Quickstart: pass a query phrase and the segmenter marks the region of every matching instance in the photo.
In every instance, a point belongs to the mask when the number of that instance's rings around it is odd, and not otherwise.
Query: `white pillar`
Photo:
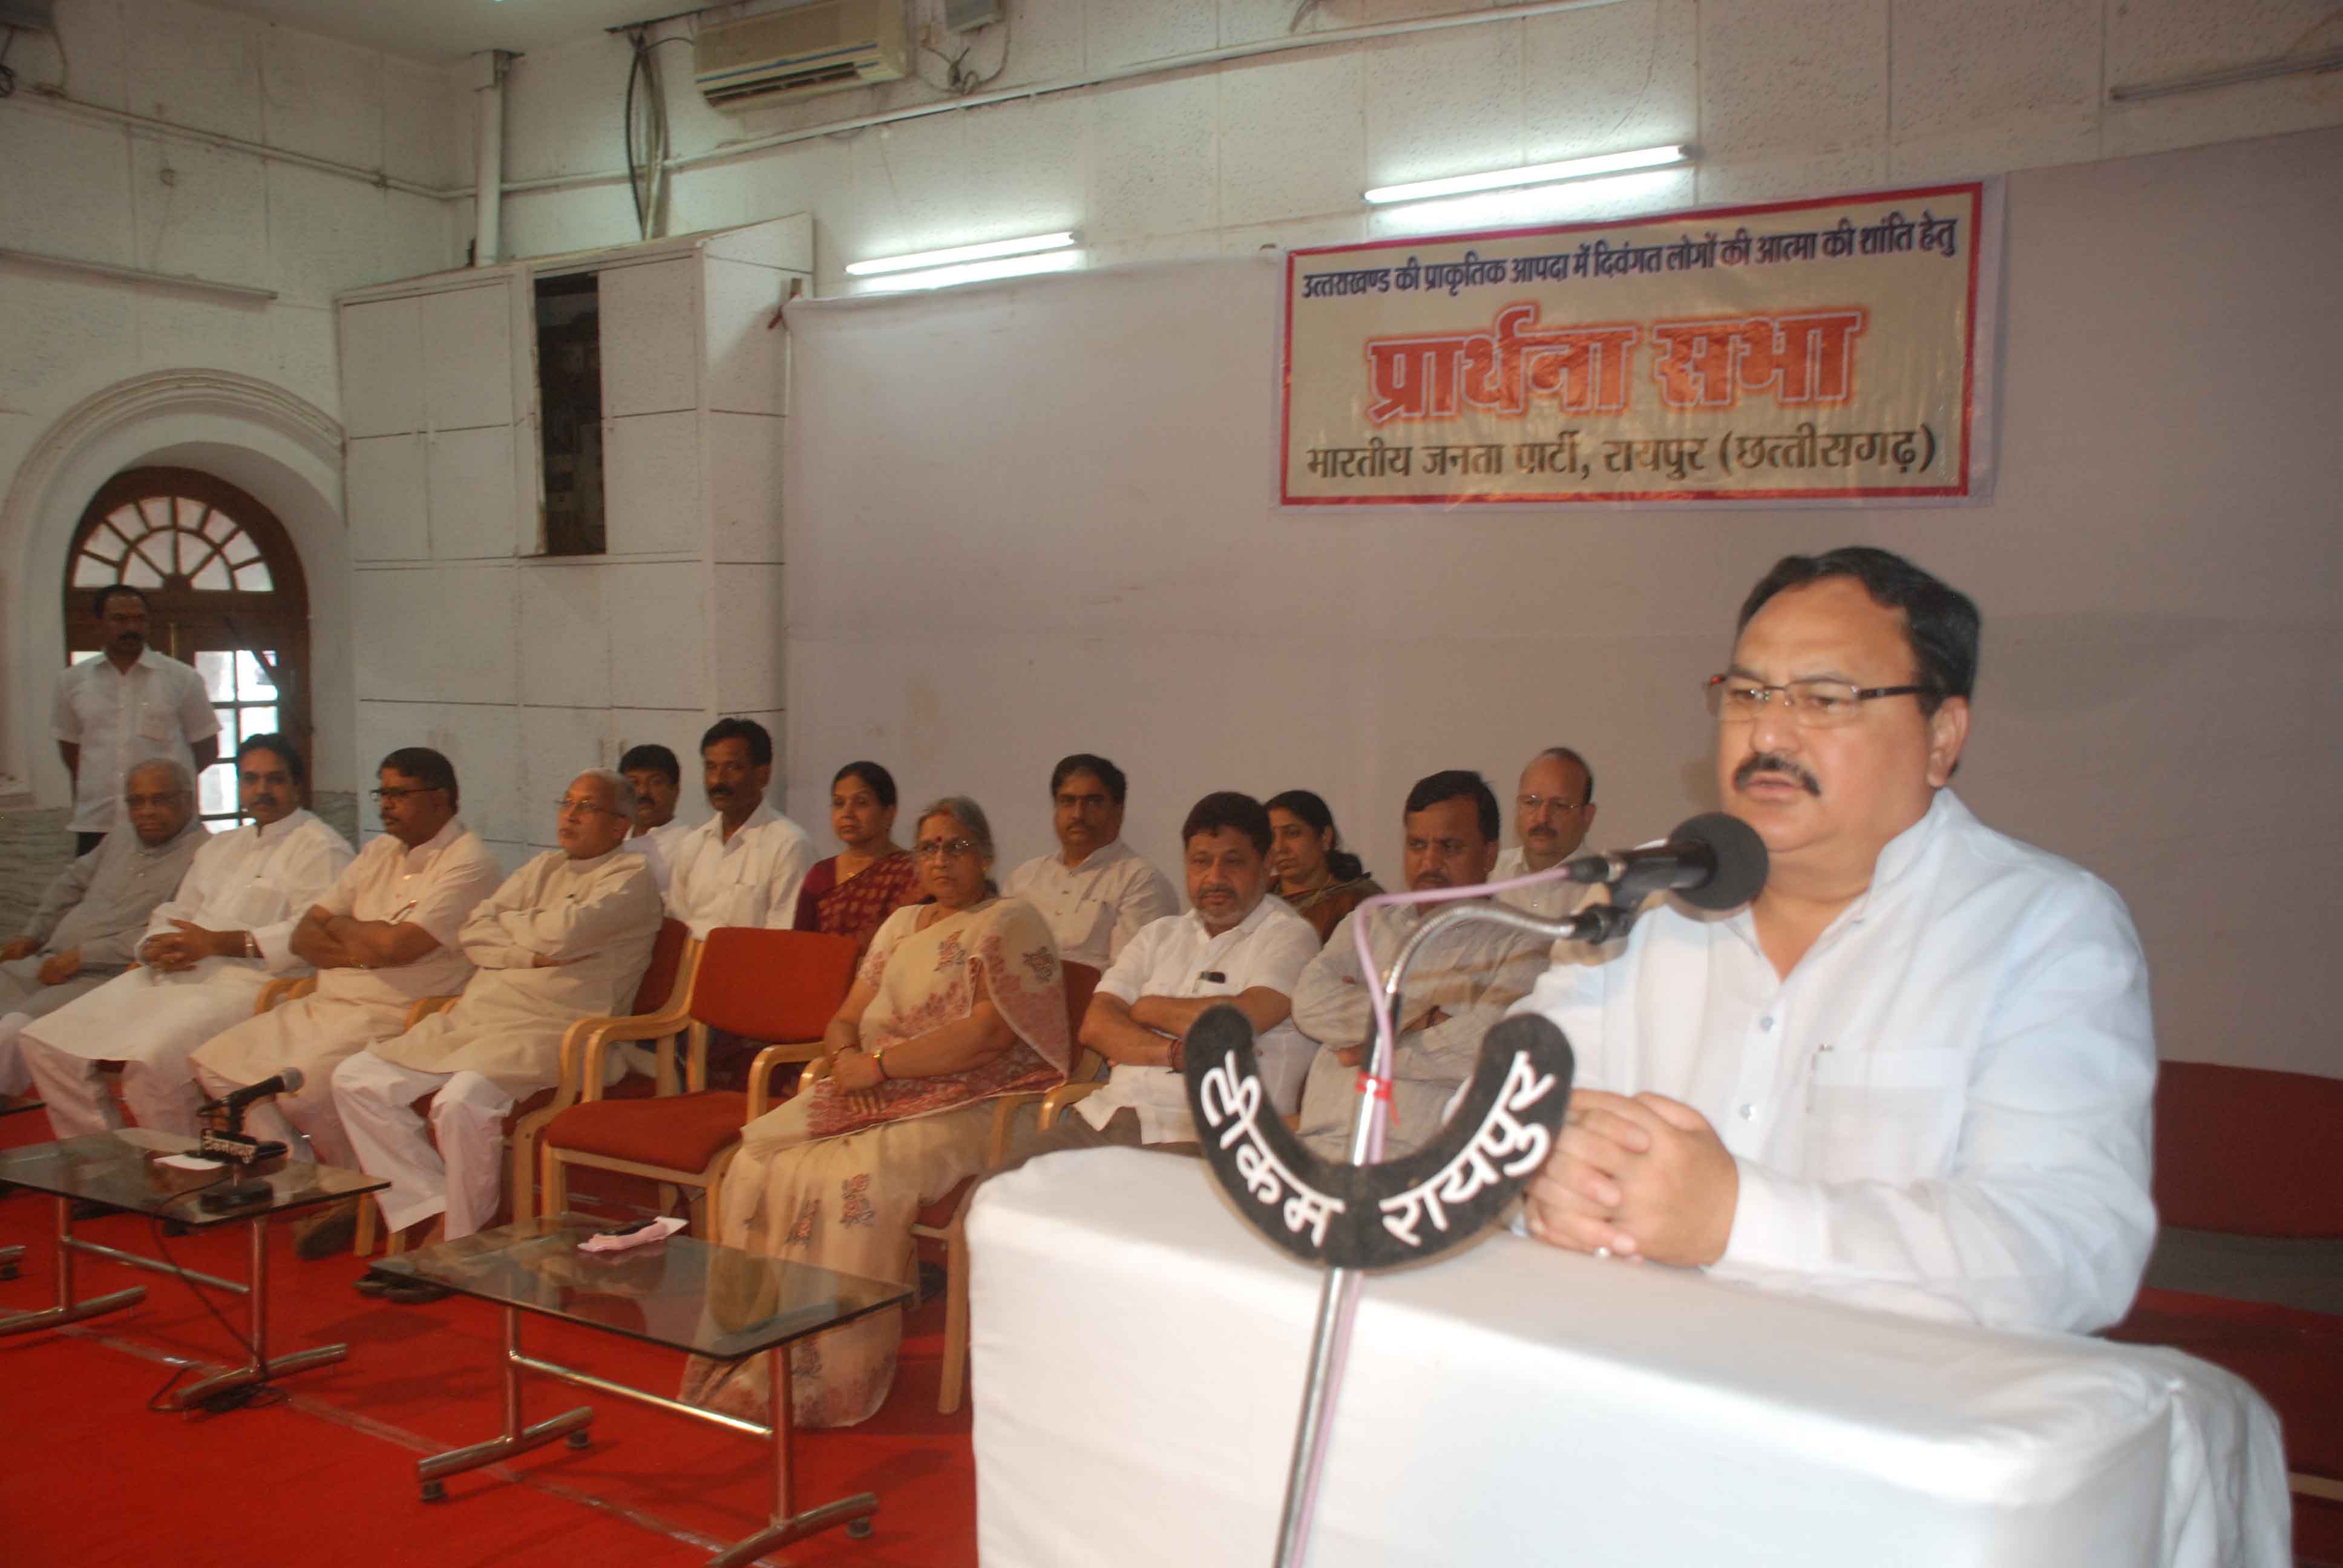
[[[500,211],[503,156],[503,85],[511,55],[502,51],[489,50],[472,56],[477,105],[476,149],[476,234],[472,265],[489,267],[500,260]]]

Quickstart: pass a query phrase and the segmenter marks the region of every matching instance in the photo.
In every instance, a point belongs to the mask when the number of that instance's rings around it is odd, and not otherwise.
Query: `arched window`
[[[68,556],[64,606],[68,664],[100,656],[103,640],[90,604],[96,588],[119,583],[141,588],[151,605],[149,641],[159,651],[196,667],[221,721],[220,760],[198,780],[202,817],[226,827],[241,822],[232,759],[237,741],[255,733],[283,732],[309,758],[308,618],[305,579],[289,538],[275,516],[245,491],[196,469],[148,467],[125,471],[104,485],[85,510]]]

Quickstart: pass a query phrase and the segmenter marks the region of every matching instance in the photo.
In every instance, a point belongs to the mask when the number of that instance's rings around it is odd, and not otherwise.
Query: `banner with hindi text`
[[[1644,504],[1958,503],[1989,496],[1994,293],[1998,277],[1999,184],[1986,181],[1534,229],[1409,238],[1292,251],[1287,258],[1281,499],[1284,506]]]

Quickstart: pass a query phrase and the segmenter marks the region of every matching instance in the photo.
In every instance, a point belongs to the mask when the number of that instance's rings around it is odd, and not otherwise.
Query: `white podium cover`
[[[1336,1413],[1309,1560],[1313,1568],[1550,1563],[1632,1568],[1879,1567],[2049,1568],[2287,1564],[2290,1509],[2276,1416],[2243,1382],[2183,1354],[2063,1335],[1988,1332],[1717,1282],[1694,1272],[1579,1257],[1501,1231],[1444,1261],[1367,1279]],[[980,1547],[987,1568],[1271,1565],[1321,1276],[1275,1251],[1236,1217],[1201,1162],[1142,1151],[1106,1150],[1041,1158],[982,1187],[970,1218]]]

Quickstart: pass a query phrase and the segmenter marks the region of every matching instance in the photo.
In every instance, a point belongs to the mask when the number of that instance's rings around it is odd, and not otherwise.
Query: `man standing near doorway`
[[[132,768],[151,758],[176,761],[195,778],[218,759],[220,725],[196,669],[149,647],[149,605],[141,590],[123,584],[97,589],[92,608],[105,640],[102,657],[83,661],[58,673],[53,702],[53,733],[74,785],[75,808],[70,828],[77,834],[76,856],[89,853],[118,819],[116,805]]]

